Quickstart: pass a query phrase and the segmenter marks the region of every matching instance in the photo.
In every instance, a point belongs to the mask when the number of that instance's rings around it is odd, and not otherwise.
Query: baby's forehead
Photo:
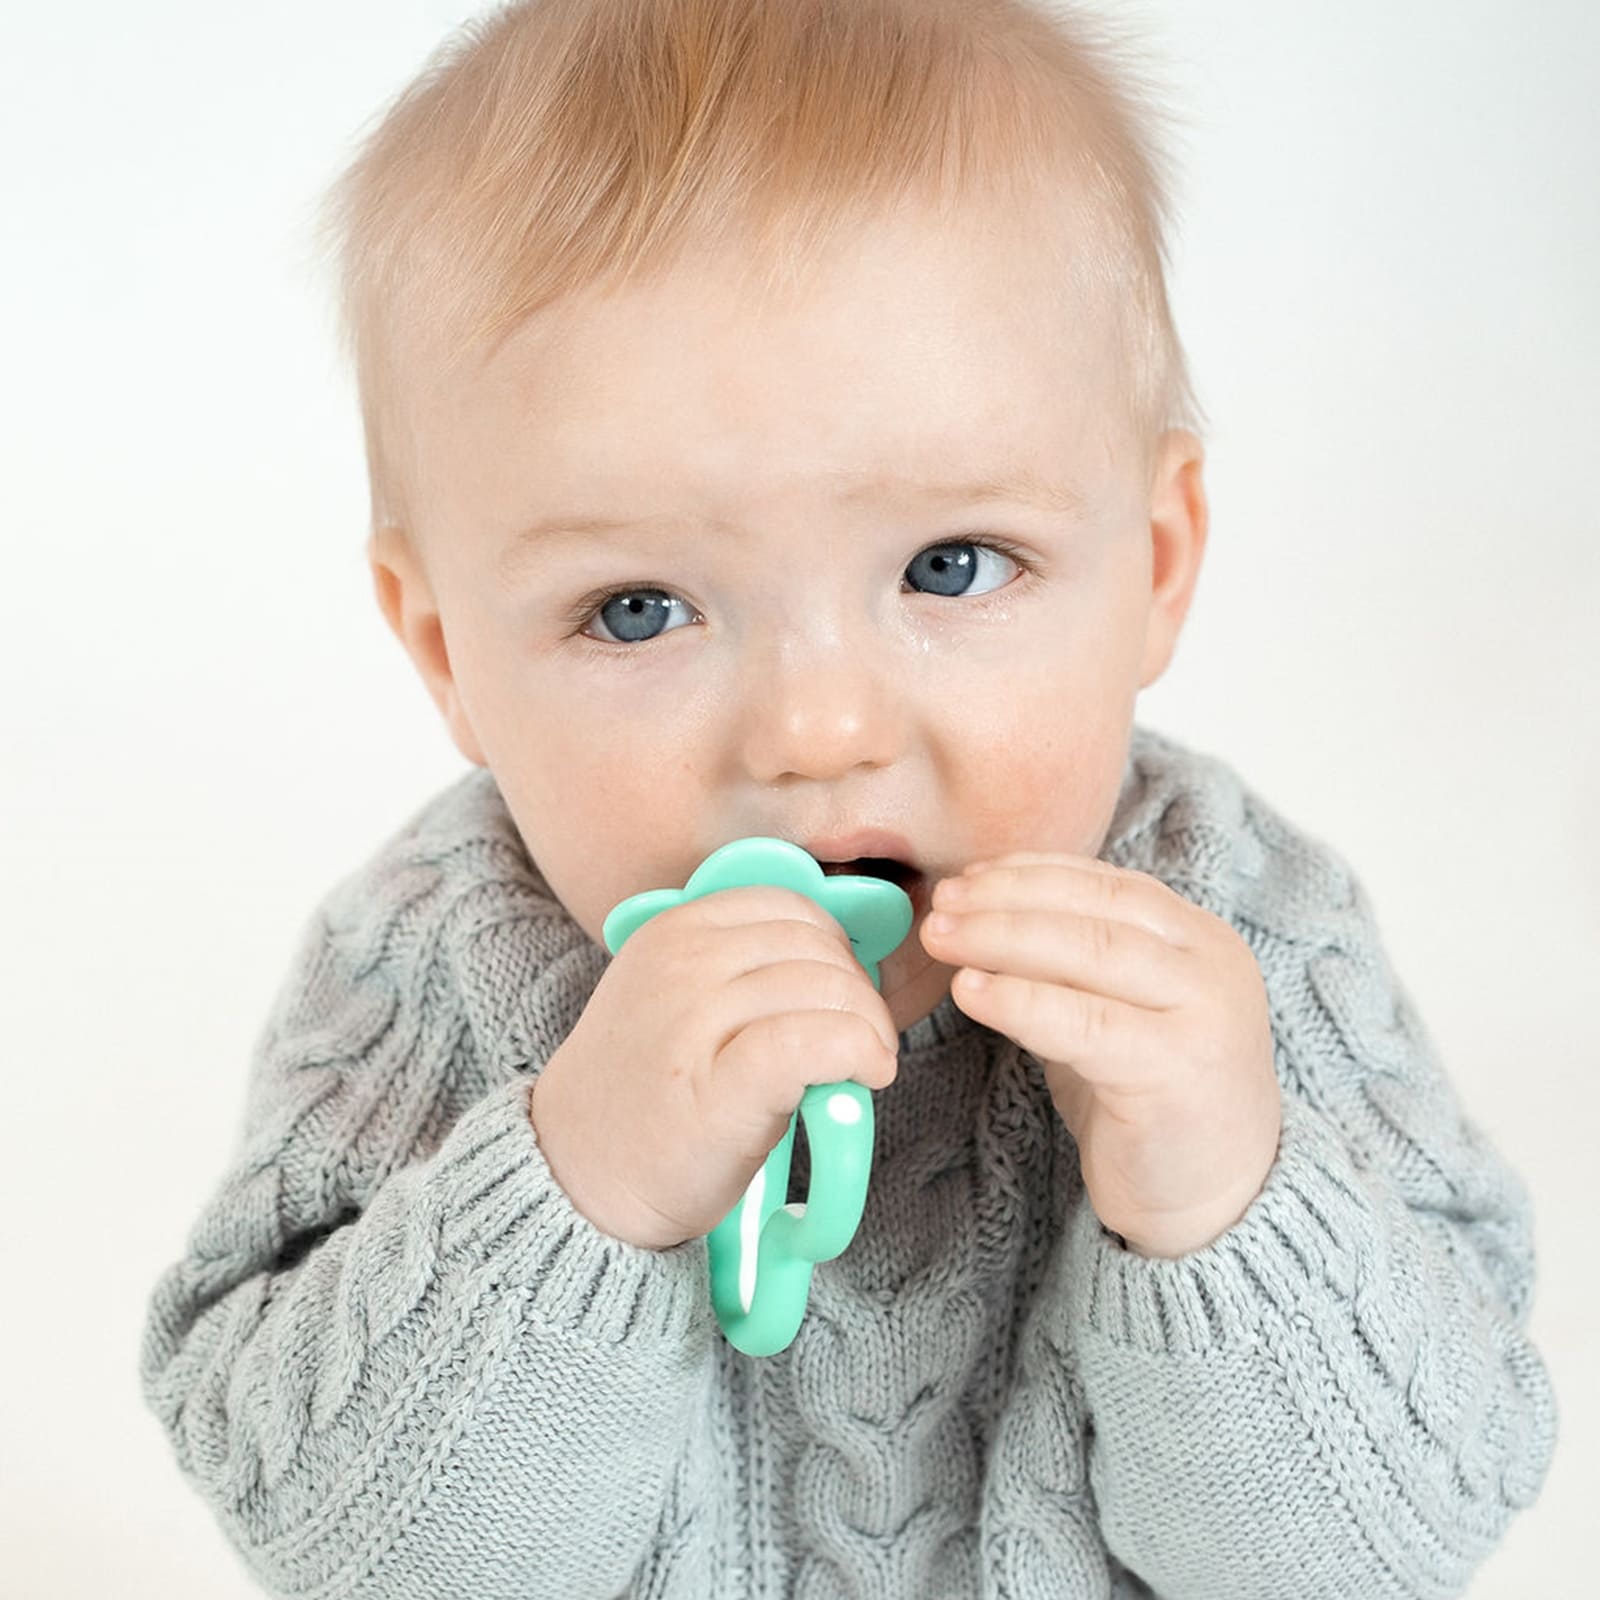
[[[959,480],[1052,485],[1142,471],[1148,452],[1121,385],[1122,331],[1095,293],[1077,208],[1059,196],[1042,196],[1027,213],[1007,213],[985,198],[940,210],[902,206],[869,216],[787,277],[747,240],[707,240],[630,285],[598,283],[542,307],[444,384],[420,362],[412,379],[411,473],[431,479],[435,505],[473,503],[487,522],[508,530],[536,517],[643,513],[677,501],[708,522],[719,510],[778,525],[788,504],[830,507],[913,508],[917,487]],[[898,488],[860,489],[829,474],[873,471]]]
[[[1116,331],[1112,308],[1094,276],[1096,249],[1065,206],[1023,217],[986,215],[978,204],[955,213],[899,208],[840,231],[798,266],[742,242],[707,241],[625,286],[602,282],[564,296],[522,321],[462,370],[485,391],[544,405],[556,423],[577,392],[614,383],[618,403],[628,400],[626,385],[655,383],[697,369],[779,392],[825,363],[845,376],[879,384],[903,370],[962,382],[974,398],[1018,384],[1032,366],[1054,361],[1062,381],[1082,383]],[[918,409],[939,397],[914,390],[901,400]]]
[[[886,279],[875,258],[822,297],[785,306],[738,299],[730,278],[687,273],[658,291],[602,300],[534,320],[506,341],[473,388],[432,407],[429,443],[456,480],[540,482],[539,500],[567,511],[586,501],[645,507],[660,490],[703,484],[727,500],[879,505],[931,498],[937,485],[1028,485],[1043,495],[1059,478],[1049,463],[1082,455],[1104,456],[1108,351],[1085,319],[1059,314],[1053,332],[1013,302],[991,299],[966,259],[953,282],[924,271],[896,297],[872,292]],[[890,237],[881,260],[893,264],[898,239]]]

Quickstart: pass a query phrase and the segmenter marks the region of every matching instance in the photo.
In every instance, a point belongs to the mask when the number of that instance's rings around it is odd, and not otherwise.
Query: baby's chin
[[[879,988],[897,1032],[903,1033],[937,1008],[949,993],[954,968],[933,959],[922,946],[917,924],[893,952],[879,964]]]

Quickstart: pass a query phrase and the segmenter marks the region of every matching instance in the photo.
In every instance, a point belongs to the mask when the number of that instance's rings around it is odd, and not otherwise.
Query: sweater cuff
[[[520,1074],[474,1103],[451,1128],[432,1161],[424,1185],[442,1217],[438,1246],[444,1255],[492,1264],[502,1287],[530,1286],[530,1311],[545,1328],[575,1332],[601,1343],[619,1343],[640,1336],[674,1342],[709,1337],[713,1329],[705,1239],[693,1239],[666,1250],[646,1250],[603,1233],[578,1212],[547,1166],[530,1117],[529,1097],[536,1078]]]
[[[1336,1126],[1302,1101],[1287,1094],[1282,1101],[1279,1151],[1262,1189],[1236,1223],[1203,1248],[1177,1258],[1145,1257],[1122,1247],[1097,1219],[1086,1191],[1077,1196],[1071,1221],[1070,1264],[1062,1298],[1066,1330],[1088,1328],[1114,1344],[1156,1354],[1195,1354],[1257,1342],[1263,1322],[1281,1323],[1309,1298],[1353,1298],[1360,1258],[1371,1249],[1374,1220],[1360,1175]]]

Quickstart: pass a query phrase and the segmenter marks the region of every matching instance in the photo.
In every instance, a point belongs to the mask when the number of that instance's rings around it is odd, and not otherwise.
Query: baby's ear
[[[372,532],[367,545],[367,557],[380,610],[392,631],[405,643],[404,609],[406,589],[415,571],[415,560],[403,531],[391,525]]]
[[[387,525],[374,531],[368,542],[367,553],[377,601],[384,618],[405,649],[446,724],[457,748],[470,763],[487,766],[475,733],[466,717],[450,662],[439,611],[430,582],[409,533],[397,526]]]
[[[1203,479],[1204,445],[1196,434],[1176,428],[1162,434],[1157,453],[1157,463],[1151,484],[1148,520],[1151,545],[1151,593],[1147,614],[1144,658],[1141,667],[1140,688],[1148,687],[1167,669],[1193,596],[1207,540],[1209,513]]]

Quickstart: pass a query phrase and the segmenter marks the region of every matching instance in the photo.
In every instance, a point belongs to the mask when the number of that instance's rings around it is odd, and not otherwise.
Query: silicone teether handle
[[[873,1147],[874,1122],[871,1095],[862,1085],[847,1081],[808,1087],[785,1133],[754,1176],[739,1203],[707,1236],[712,1305],[728,1341],[748,1355],[770,1355],[788,1347],[803,1320],[813,1267],[840,1254],[850,1244],[863,1213]],[[620,902],[607,917],[602,935],[613,954],[650,916],[698,895],[752,883],[773,883],[805,893],[840,922],[871,981],[878,987],[878,963],[902,942],[912,922],[911,902],[896,885],[867,876],[827,876],[805,851],[787,841],[757,836],[724,845],[701,864],[682,891],[648,890]],[[796,1119],[804,1123],[812,1158],[811,1182],[805,1203],[785,1204]]]
[[[871,1095],[862,1085],[849,1081],[807,1088],[798,1108],[812,1152],[812,1180],[804,1204],[785,1204],[796,1119],[754,1177],[742,1200],[707,1237],[713,1307],[729,1342],[748,1355],[771,1355],[791,1344],[804,1317],[814,1263],[837,1257],[853,1239],[864,1209],[871,1159],[874,1125]]]

